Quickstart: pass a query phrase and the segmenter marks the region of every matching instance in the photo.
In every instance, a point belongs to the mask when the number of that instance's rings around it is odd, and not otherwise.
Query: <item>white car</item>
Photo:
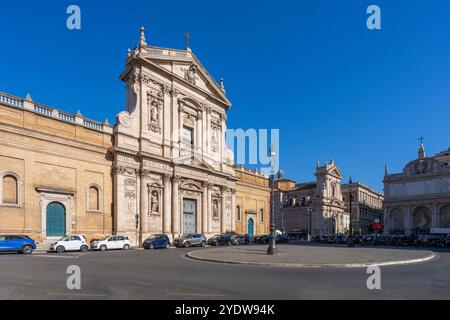
[[[130,242],[128,238],[129,237],[115,235],[111,235],[104,238],[100,240],[96,240],[91,243],[91,249],[94,250],[98,250],[103,251],[117,249],[128,250],[130,247]]]
[[[83,235],[68,235],[55,242],[51,244],[50,251],[53,252],[62,253],[66,251],[78,251],[85,252],[89,250],[89,247]]]

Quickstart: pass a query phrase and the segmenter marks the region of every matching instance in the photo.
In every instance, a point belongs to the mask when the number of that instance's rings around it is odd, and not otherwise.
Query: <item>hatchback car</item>
[[[30,254],[36,249],[36,245],[35,241],[27,236],[23,235],[0,235],[0,252],[16,252],[24,254]]]
[[[219,235],[215,235],[209,239],[208,238],[207,244],[213,246],[228,246],[232,245],[232,243],[231,236],[228,234],[217,234]]]
[[[183,247],[187,248],[193,246],[202,246],[202,247],[206,246],[207,240],[204,234],[190,233],[186,234],[174,240],[176,248],[177,247]]]
[[[112,236],[108,236],[102,239],[92,241],[91,245],[91,249],[94,250],[98,250],[102,251],[118,249],[124,250],[128,250],[130,247],[130,242],[128,238],[128,237],[123,236],[113,235]]]
[[[169,237],[165,234],[155,234],[153,235],[152,235],[143,242],[143,245],[144,249],[168,248],[171,246]]]
[[[248,235],[235,235],[231,237],[232,244],[235,245],[248,245],[250,243],[250,239]]]
[[[83,235],[70,235],[68,236],[62,237],[61,239],[57,241],[52,243],[49,251],[53,252],[62,253],[66,251],[78,251],[85,252],[89,250],[89,247]]]

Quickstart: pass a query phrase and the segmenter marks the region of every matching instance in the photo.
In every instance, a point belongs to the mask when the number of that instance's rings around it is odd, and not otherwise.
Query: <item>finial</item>
[[[144,46],[147,46],[145,35],[145,28],[142,26],[140,30],[140,40],[139,45],[140,47]]]
[[[130,57],[132,54],[131,50],[132,49],[128,48],[127,53],[127,57]]]
[[[107,118],[104,122],[104,125],[108,125],[109,127],[110,124]]]
[[[191,37],[190,33],[188,32],[185,33],[187,44],[186,49],[187,51],[191,51],[190,45]]]
[[[421,143],[419,149],[419,159],[424,159],[426,157],[426,153],[425,148],[423,142],[425,138],[422,135],[419,139],[419,140]]]
[[[76,116],[78,117],[82,117],[81,111],[79,110],[77,110]]]
[[[223,76],[220,81],[220,88],[223,93],[227,93],[226,92],[224,84],[224,81]]]
[[[385,176],[389,175],[388,174],[388,166],[389,165],[385,164]]]
[[[31,96],[28,92],[25,98],[26,101],[31,102],[33,101]]]
[[[320,161],[317,161],[316,166],[318,169],[320,166]]]

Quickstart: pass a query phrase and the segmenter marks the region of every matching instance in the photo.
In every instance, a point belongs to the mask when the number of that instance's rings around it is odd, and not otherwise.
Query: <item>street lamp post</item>
[[[135,224],[136,222],[135,227],[136,227],[135,230],[136,244],[136,248],[140,247],[139,246],[138,232],[139,224],[140,217],[138,213],[136,213],[135,218]]]
[[[347,244],[349,248],[354,246],[353,239],[353,231],[352,212],[352,179],[350,176],[349,183],[349,235]]]
[[[306,200],[307,209],[308,225],[308,241],[311,242],[312,240],[312,211],[313,211],[310,207],[312,201],[310,196],[308,196]]]
[[[272,146],[270,150],[271,167],[270,188],[271,186],[270,207],[270,215],[271,219],[270,232],[270,237],[269,246],[267,252],[268,255],[276,255],[278,252],[276,244],[276,240],[275,219],[275,204],[274,193],[275,175],[274,162],[275,152],[273,146]]]

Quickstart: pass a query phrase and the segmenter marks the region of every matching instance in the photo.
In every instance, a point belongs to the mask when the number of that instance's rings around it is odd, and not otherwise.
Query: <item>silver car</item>
[[[206,244],[207,240],[205,235],[204,234],[194,233],[189,233],[177,238],[174,242],[176,247],[183,247],[187,248],[193,246],[202,246],[202,247],[206,246]]]

